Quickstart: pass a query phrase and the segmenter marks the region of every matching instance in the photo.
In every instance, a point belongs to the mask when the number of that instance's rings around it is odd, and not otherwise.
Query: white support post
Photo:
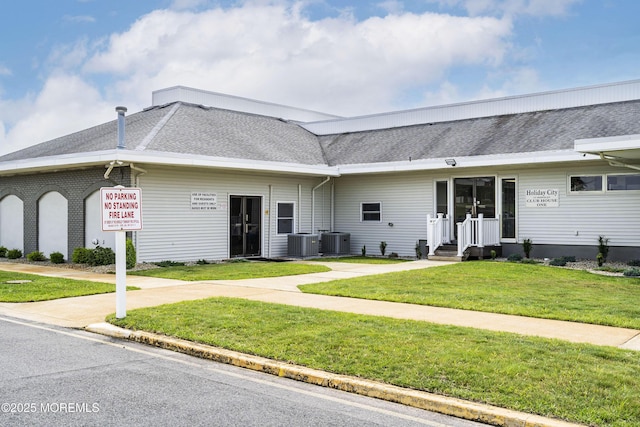
[[[428,255],[426,256],[431,256],[435,255],[435,250],[433,242],[434,242],[434,227],[432,223],[432,218],[430,214],[427,214],[427,235]]]
[[[478,214],[477,232],[477,236],[478,242],[477,246],[481,248],[484,247],[484,216],[481,212],[481,214]]]
[[[120,319],[126,317],[126,231],[116,231],[115,234],[116,258],[116,318]]]
[[[464,254],[463,253],[463,241],[465,240],[463,235],[464,231],[463,224],[461,221],[456,224],[457,228],[457,237],[458,235],[457,243],[457,247],[458,251],[457,256],[461,258]]]

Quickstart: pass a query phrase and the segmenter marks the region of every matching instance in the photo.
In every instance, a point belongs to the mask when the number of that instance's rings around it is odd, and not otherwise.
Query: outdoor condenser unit
[[[334,232],[321,233],[321,252],[324,254],[346,255],[350,254],[350,233]]]
[[[288,234],[288,256],[291,257],[301,258],[306,257],[318,256],[319,252],[319,239],[317,234],[308,234],[301,233],[297,234]]]

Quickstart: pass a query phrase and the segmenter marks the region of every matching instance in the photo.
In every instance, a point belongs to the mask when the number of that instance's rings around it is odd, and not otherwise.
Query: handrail
[[[442,245],[444,240],[444,229],[449,227],[444,227],[444,219],[442,213],[438,213],[436,218],[432,218],[428,213],[427,218],[427,243],[429,247],[428,255],[430,256],[435,255],[435,251],[438,247]]]
[[[477,218],[471,218],[471,214],[467,214],[464,221],[457,223],[458,247],[458,256],[462,257],[466,249],[471,246],[482,247],[489,245],[500,245],[500,239],[499,218],[484,218],[483,214],[479,214]]]

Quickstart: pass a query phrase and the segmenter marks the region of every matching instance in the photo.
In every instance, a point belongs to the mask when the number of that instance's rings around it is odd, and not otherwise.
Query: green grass
[[[349,256],[347,257],[327,257],[317,258],[311,259],[311,261],[328,262],[360,263],[365,264],[393,264],[405,262],[409,261],[409,260],[397,258],[368,257],[358,256]]]
[[[303,292],[400,302],[563,320],[640,329],[640,279],[599,275],[583,271],[557,268],[539,265],[484,261],[460,263],[432,268],[299,286]]]
[[[286,262],[230,262],[226,263],[221,263],[187,266],[176,266],[147,270],[129,272],[128,274],[135,275],[190,281],[219,280],[229,280],[246,279],[266,277],[277,277],[331,271],[326,266]]]
[[[0,302],[33,302],[80,296],[115,292],[115,285],[111,284],[98,282],[77,280],[55,277],[49,277],[37,275],[4,271],[0,271]],[[29,283],[7,283],[7,281],[15,281],[17,280],[29,280]],[[137,287],[127,287],[128,290],[137,290]]]
[[[234,299],[214,298],[128,311],[127,318],[116,320],[113,315],[107,320],[122,327],[151,331],[332,372],[356,376],[531,413],[592,425],[621,427],[640,425],[640,353],[613,348],[568,343],[560,341],[420,322],[351,314]]]

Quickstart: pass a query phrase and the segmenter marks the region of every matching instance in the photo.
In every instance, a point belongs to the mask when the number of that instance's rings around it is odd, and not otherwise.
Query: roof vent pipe
[[[125,113],[127,112],[127,108],[123,106],[117,106],[115,109],[118,114],[118,142],[117,149],[125,149]]]

